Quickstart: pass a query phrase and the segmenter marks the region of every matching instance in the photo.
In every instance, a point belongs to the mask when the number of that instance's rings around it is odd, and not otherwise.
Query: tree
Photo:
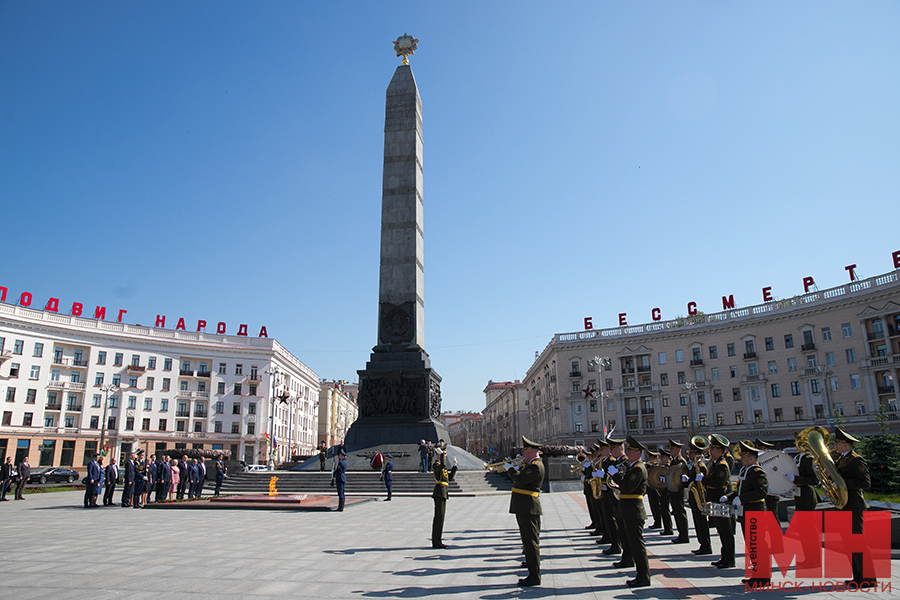
[[[869,469],[872,484],[871,491],[875,493],[892,494],[900,493],[900,435],[893,434],[887,434],[888,428],[887,424],[888,418],[883,403],[879,410],[878,418],[882,435],[863,438],[862,442],[855,450],[866,459]]]

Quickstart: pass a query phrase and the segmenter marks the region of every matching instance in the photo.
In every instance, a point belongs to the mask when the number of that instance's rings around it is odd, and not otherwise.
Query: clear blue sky
[[[599,327],[613,327],[622,311],[632,324],[648,322],[654,306],[668,319],[685,313],[689,300],[708,313],[720,310],[722,294],[733,294],[739,306],[759,303],[764,285],[781,298],[800,293],[805,275],[827,288],[847,281],[844,265],[856,263],[863,278],[892,270],[891,253],[900,249],[896,226],[900,168],[900,2],[166,2],[16,2],[0,0],[0,285],[35,297],[128,309],[127,321],[149,325],[159,312],[174,320],[247,323],[255,335],[260,325],[324,378],[355,380],[376,340],[384,93],[398,63],[389,43],[406,31],[422,40],[411,62],[424,104],[426,348],[442,378],[445,410],[482,409],[486,381],[521,378],[554,333],[579,330],[586,315]]]

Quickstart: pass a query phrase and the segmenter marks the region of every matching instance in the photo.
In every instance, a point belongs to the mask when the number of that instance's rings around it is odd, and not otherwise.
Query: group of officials
[[[140,508],[148,502],[163,502],[175,500],[200,498],[207,476],[207,466],[204,458],[190,459],[184,454],[180,460],[161,454],[158,461],[155,455],[150,455],[150,460],[144,460],[144,450],[138,450],[124,461],[124,484],[120,502],[121,507]],[[88,464],[85,480],[84,508],[96,507],[101,484],[104,490],[103,506],[114,506],[114,495],[119,477],[119,467],[112,461],[104,468],[99,454],[94,454],[92,461]],[[227,473],[223,457],[220,453],[215,460],[215,495],[218,496]]]
[[[701,448],[689,441],[687,461],[682,455],[683,445],[674,439],[657,452],[649,449],[633,438],[600,440],[589,449],[589,454],[581,454],[584,489],[591,521],[587,527],[592,535],[601,536],[597,543],[610,546],[601,552],[607,555],[621,555],[621,559],[612,565],[617,568],[636,568],[637,576],[626,582],[629,587],[643,587],[651,584],[646,547],[643,536],[645,514],[643,498],[647,494],[654,521],[648,529],[662,529],[662,535],[675,535],[670,517],[674,517],[677,534],[670,542],[676,544],[690,543],[684,500],[687,491],[698,547],[691,552],[697,556],[712,554],[711,527],[715,529],[720,541],[720,558],[711,564],[719,569],[735,568],[735,522],[741,522],[743,536],[747,514],[756,511],[775,511],[779,498],[769,493],[769,475],[758,463],[758,454],[774,446],[762,440],[742,440],[737,444],[741,465],[737,486],[732,485],[731,477],[734,461],[727,437],[713,433]],[[852,449],[858,439],[837,426],[833,435],[835,466],[846,484],[849,500],[841,510],[852,511],[852,533],[862,533],[863,513],[868,507],[863,494],[871,485],[866,460]],[[787,477],[795,486],[794,499],[796,511],[816,510],[817,496],[814,487],[819,484],[811,455],[802,452],[796,456],[799,474],[773,475]],[[648,486],[648,466],[676,466],[681,463],[685,465],[678,492],[664,486]],[[853,553],[851,563],[854,583],[861,588],[875,585],[875,579],[863,577],[863,554]],[[754,576],[741,581],[747,585],[760,587],[770,583],[770,578]],[[805,546],[812,552],[820,551],[820,545]],[[647,465],[641,460],[642,452],[648,453]],[[749,571],[756,572],[755,564],[748,562]]]

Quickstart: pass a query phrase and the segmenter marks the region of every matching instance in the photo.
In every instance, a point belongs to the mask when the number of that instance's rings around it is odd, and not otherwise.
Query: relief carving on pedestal
[[[414,335],[415,325],[414,310],[415,312],[414,302],[410,301],[397,305],[387,302],[381,302],[379,319],[380,327],[380,339],[381,343],[398,344],[412,342]]]
[[[415,416],[426,416],[427,391],[424,377],[404,378],[398,373],[392,373],[383,377],[377,378],[362,378],[359,394],[359,404],[360,416],[378,416],[396,414],[407,414]]]

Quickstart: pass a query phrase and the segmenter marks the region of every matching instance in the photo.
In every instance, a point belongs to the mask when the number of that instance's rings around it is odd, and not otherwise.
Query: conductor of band
[[[542,511],[539,496],[545,473],[545,469],[539,455],[540,446],[523,436],[522,470],[517,471],[511,463],[506,463],[507,472],[513,484],[509,512],[515,514],[525,554],[528,576],[518,581],[518,585],[523,587],[541,585],[539,538]]]

